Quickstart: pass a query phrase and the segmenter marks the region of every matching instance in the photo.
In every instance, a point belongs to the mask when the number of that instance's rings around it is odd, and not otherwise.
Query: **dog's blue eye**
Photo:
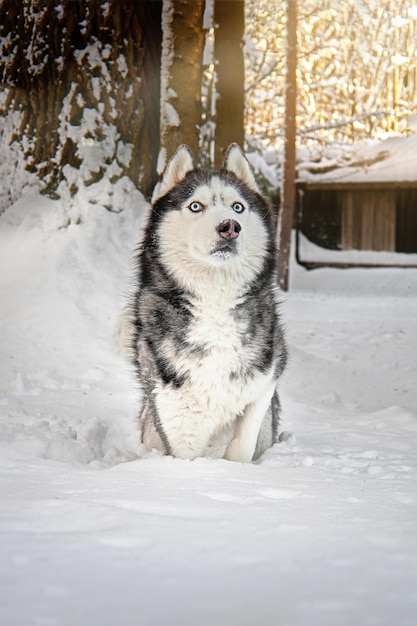
[[[201,203],[197,201],[193,201],[189,206],[189,209],[193,212],[198,212],[202,211],[204,207],[203,207],[202,203]]]
[[[232,206],[233,210],[237,213],[242,213],[245,209],[244,205],[243,204],[239,202],[235,202]]]

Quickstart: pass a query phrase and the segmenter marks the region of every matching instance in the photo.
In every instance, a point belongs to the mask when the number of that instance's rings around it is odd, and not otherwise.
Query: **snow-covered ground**
[[[281,385],[286,441],[276,445],[258,463],[248,465],[204,459],[189,462],[148,453],[138,442],[136,426],[138,395],[131,370],[113,350],[112,333],[129,284],[129,259],[144,216],[143,200],[124,180],[116,188],[92,187],[70,205],[28,193],[0,217],[0,508],[0,623],[9,626],[205,626],[300,626],[415,625],[417,612],[417,270],[305,270],[292,265],[291,292],[283,298],[283,315],[287,326],[291,360]]]

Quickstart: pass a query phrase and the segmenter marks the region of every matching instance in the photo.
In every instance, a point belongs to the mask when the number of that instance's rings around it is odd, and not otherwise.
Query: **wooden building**
[[[297,188],[298,219],[297,224],[297,243],[299,261],[306,265],[314,265],[314,259],[304,259],[300,247],[300,235],[313,245],[335,253],[332,257],[315,254],[317,258],[326,258],[331,261],[325,264],[350,264],[347,251],[361,251],[362,255],[350,254],[352,264],[369,265],[406,265],[417,265],[417,203],[417,134],[406,137],[394,138],[366,148],[346,166],[317,174],[301,173]],[[391,253],[386,255],[365,254],[365,251]]]

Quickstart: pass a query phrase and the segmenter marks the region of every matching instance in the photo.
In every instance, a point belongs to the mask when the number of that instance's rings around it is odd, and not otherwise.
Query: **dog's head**
[[[269,208],[258,187],[249,162],[237,144],[232,144],[227,150],[222,169],[212,172],[197,167],[190,149],[184,145],[179,147],[169,162],[162,179],[155,189],[152,201],[153,205],[152,220],[157,231],[158,247],[165,264],[177,274],[190,270],[228,267],[248,274],[247,279],[261,270],[265,257],[271,251],[271,236]]]

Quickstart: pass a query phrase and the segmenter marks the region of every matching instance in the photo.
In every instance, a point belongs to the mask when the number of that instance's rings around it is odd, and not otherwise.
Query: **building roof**
[[[395,137],[370,145],[362,145],[352,156],[350,160],[341,166],[334,162],[315,167],[313,172],[309,167],[301,164],[298,181],[310,186],[327,187],[359,186],[364,187],[368,186],[389,187],[396,186],[400,187],[417,186],[417,134],[413,133],[405,137]]]

